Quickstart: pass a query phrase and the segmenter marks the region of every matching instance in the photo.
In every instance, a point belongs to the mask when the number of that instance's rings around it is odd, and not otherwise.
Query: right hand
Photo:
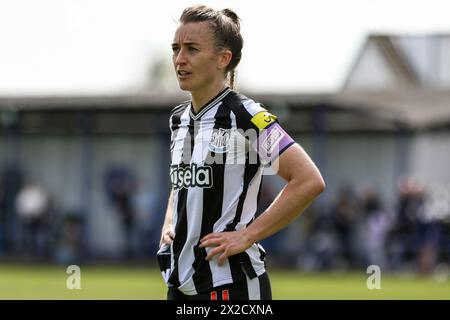
[[[163,244],[167,243],[165,244],[171,245],[173,241],[175,235],[174,231],[173,226],[169,226],[163,230],[160,241],[160,248]]]

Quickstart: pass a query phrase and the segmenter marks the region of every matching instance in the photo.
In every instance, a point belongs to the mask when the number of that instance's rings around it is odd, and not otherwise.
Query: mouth
[[[184,79],[190,76],[191,74],[190,72],[182,70],[178,70],[177,73],[178,78],[180,79]]]

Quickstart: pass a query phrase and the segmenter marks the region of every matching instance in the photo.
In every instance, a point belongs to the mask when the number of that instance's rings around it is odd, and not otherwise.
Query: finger
[[[225,263],[227,258],[228,258],[228,254],[226,250],[219,256],[218,263],[218,265],[221,266]]]
[[[173,240],[174,236],[174,232],[171,230],[170,231],[169,229],[168,234]]]
[[[198,246],[201,247],[208,247],[217,246],[221,245],[221,240],[219,239],[211,239],[209,240],[204,241]]]
[[[211,233],[203,237],[200,241],[201,242],[211,239],[216,238],[221,236],[221,233]]]
[[[212,249],[207,256],[206,259],[208,261],[212,260],[213,257],[218,254],[222,252],[223,250],[224,252],[224,248],[223,246],[219,246],[219,247]]]

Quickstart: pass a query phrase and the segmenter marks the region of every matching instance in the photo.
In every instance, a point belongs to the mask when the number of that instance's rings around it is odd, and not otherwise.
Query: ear
[[[221,53],[219,57],[218,65],[218,69],[220,70],[222,69],[226,69],[230,62],[231,62],[232,56],[232,52],[228,49],[224,49]]]

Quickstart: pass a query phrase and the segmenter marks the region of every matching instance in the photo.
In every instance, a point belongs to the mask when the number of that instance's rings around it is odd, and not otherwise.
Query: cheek
[[[213,72],[217,72],[218,63],[217,62],[217,58],[215,57],[207,57],[204,62],[204,69],[209,71],[210,73]]]

